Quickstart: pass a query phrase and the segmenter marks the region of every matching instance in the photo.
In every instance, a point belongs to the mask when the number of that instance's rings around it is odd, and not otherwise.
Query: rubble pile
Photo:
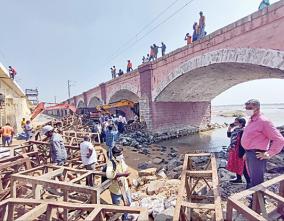
[[[133,180],[133,184],[132,188],[134,189],[132,195],[134,207],[135,206],[143,207],[148,209],[149,213],[155,221],[161,221],[172,220],[174,212],[174,207],[176,203],[176,198],[178,194],[178,190],[180,185],[180,180],[176,179],[169,179],[166,175],[164,170],[157,170],[157,168],[147,168],[149,169],[139,171],[139,177],[135,180]]]

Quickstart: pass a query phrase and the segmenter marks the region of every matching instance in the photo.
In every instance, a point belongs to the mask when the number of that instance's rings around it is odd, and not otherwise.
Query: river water
[[[176,147],[180,153],[185,153],[189,152],[193,150],[197,150],[218,151],[227,146],[229,142],[229,140],[226,135],[227,128],[222,128],[204,132],[197,134],[179,138],[173,140],[161,142],[160,144],[167,147]],[[261,109],[263,114],[274,123],[275,126],[284,126],[284,104],[268,104],[266,105],[262,105]],[[229,123],[227,124],[234,122],[234,117],[224,117],[219,115],[230,112],[241,111],[244,109],[244,106],[233,105],[231,106],[212,106],[212,118],[211,122],[214,123],[220,123],[218,124]]]

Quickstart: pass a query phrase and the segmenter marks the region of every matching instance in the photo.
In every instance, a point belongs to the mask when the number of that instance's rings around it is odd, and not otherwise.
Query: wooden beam
[[[199,178],[205,177],[207,178],[211,178],[212,176],[212,170],[207,170],[205,171],[200,170],[196,171],[186,171],[187,174],[192,177]]]
[[[187,207],[193,209],[204,209],[215,210],[215,204],[210,204],[198,203],[182,202],[182,206]]]
[[[41,204],[37,206],[28,212],[26,213],[22,216],[16,219],[15,221],[16,221],[33,220],[38,218],[38,217],[46,212],[48,205],[49,204],[44,203],[42,204]]]
[[[239,213],[243,214],[249,221],[267,221],[267,219],[266,219],[251,209],[249,208],[244,204],[240,202],[231,199],[233,198],[229,197],[230,203],[232,206],[232,208],[236,209]]]
[[[85,220],[92,221],[97,221],[97,219],[96,219],[98,215],[102,212],[102,208],[95,208],[85,219]]]

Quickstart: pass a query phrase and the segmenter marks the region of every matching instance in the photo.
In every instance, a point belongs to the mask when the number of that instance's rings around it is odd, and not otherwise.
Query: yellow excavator
[[[127,100],[122,100],[108,104],[104,105],[100,105],[96,107],[98,109],[96,110],[102,111],[106,111],[112,108],[127,107],[134,108],[135,103],[131,101]]]

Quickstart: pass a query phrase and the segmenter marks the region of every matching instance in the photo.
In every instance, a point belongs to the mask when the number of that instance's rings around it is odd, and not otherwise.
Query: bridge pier
[[[152,126],[151,130],[157,132],[174,132],[185,129],[190,129],[193,127],[200,128],[204,128],[210,123],[211,119],[211,102],[153,102],[151,110],[152,110],[151,117],[152,115]]]

